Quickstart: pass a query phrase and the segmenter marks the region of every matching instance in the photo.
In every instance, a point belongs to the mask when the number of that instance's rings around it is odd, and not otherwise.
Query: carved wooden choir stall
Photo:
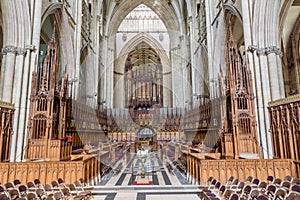
[[[231,26],[229,26],[229,37],[227,49],[227,66],[225,78],[220,70],[220,86],[221,92],[220,98],[223,98],[222,109],[222,127],[221,131],[223,143],[222,145],[223,155],[226,158],[259,158],[261,150],[258,146],[257,136],[256,121],[255,113],[253,88],[251,71],[239,51],[232,35]]]
[[[13,130],[12,127],[13,127],[14,111],[14,105],[8,103],[2,102],[0,102],[0,131],[1,135],[0,140],[0,161],[3,162],[9,161],[10,159],[11,146]]]
[[[68,78],[66,72],[64,73],[63,78],[59,78],[58,47],[58,45],[55,39],[55,31],[48,45],[47,54],[44,60],[41,68],[35,69],[32,80],[32,88],[30,102],[30,110],[28,126],[28,136],[26,154],[25,159],[30,160],[61,161],[59,160],[70,160],[71,150],[71,141],[65,136],[66,108],[66,103],[68,96]]]

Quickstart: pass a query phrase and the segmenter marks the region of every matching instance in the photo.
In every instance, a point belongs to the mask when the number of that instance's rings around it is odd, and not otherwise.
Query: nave
[[[116,169],[122,164],[122,170],[113,170],[102,178],[98,185],[95,186],[93,191],[95,199],[138,199],[136,200],[151,199],[157,200],[164,199],[168,199],[173,200],[187,198],[193,200],[199,199],[199,195],[200,189],[191,184],[186,181],[186,175],[180,172],[174,165],[172,169],[166,167],[172,161],[165,155],[161,156],[161,152],[150,152],[141,156],[137,153],[132,153],[127,163],[126,164],[122,158],[112,167]],[[144,169],[145,176],[142,175]]]

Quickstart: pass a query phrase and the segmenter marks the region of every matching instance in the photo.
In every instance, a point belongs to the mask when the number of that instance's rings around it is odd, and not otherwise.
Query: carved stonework
[[[16,51],[17,55],[21,55],[25,56],[27,52],[25,48],[18,47]]]
[[[3,55],[8,55],[6,54],[11,53],[16,54],[17,53],[17,49],[19,49],[15,46],[11,45],[6,45],[8,46],[3,47],[2,52]]]
[[[255,50],[258,56],[263,55],[267,56],[268,55],[272,53],[275,53],[277,55],[281,55],[282,53],[281,49],[275,46],[273,46],[262,48],[258,48],[258,46],[254,45],[249,45],[248,47],[248,51],[254,52]]]

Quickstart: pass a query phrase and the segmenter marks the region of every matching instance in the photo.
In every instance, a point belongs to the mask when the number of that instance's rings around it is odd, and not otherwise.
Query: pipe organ
[[[125,70],[126,74],[125,79],[125,88],[126,94],[125,101],[127,107],[133,110],[132,112],[136,113],[140,110],[147,110],[155,105],[159,107],[163,107],[162,72],[162,66],[161,61],[154,50],[141,47],[141,48],[131,53],[128,57],[125,64]],[[146,54],[156,54],[147,56]]]

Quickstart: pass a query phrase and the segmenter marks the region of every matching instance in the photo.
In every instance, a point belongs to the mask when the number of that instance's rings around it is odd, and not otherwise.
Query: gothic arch
[[[140,33],[131,39],[122,49],[117,59],[117,61],[115,67],[118,72],[124,73],[124,69],[126,59],[128,55],[136,46],[142,42],[144,42],[148,44],[150,46],[157,51],[157,53],[161,59],[163,67],[170,66],[171,66],[170,63],[169,56],[168,58],[167,54],[163,48],[157,41],[157,40],[148,34],[146,33]]]
[[[10,45],[15,45],[13,46],[24,48],[25,45],[30,44],[29,38],[30,32],[29,33],[30,27],[30,21],[29,17],[30,17],[26,9],[28,6],[27,1],[22,1],[21,3],[17,3],[14,1],[1,1],[2,18],[3,32],[3,42],[4,42],[3,46]]]
[[[73,69],[74,63],[74,56],[73,41],[72,37],[71,30],[69,31],[68,17],[64,10],[63,5],[62,3],[51,3],[46,9],[42,15],[42,21],[41,19],[42,28],[44,23],[47,18],[48,17],[53,14],[55,16],[56,26],[56,34],[59,41],[61,50],[60,51],[62,54],[61,61],[61,66],[67,66],[67,73],[71,75],[75,69]],[[64,33],[62,35],[62,29]],[[63,53],[64,52],[69,52],[67,53]]]
[[[256,1],[254,2],[253,11],[253,44],[258,45],[261,49],[261,47],[276,46],[280,46],[280,42],[278,32],[279,34],[279,16],[278,18],[279,6],[280,6],[278,1],[270,1],[262,0],[260,1]]]
[[[237,17],[237,19],[241,22],[239,23],[243,24],[243,21],[242,16],[239,10],[231,3],[225,3],[224,6],[225,12],[226,10],[228,11],[233,15]]]
[[[138,45],[143,42],[145,43],[155,50],[159,57],[160,57],[162,65],[162,71],[163,75],[166,74],[170,74],[172,73],[171,66],[169,58],[167,54],[161,45],[153,37],[146,33],[140,33],[134,37],[130,40],[128,42],[122,49],[117,59],[116,60],[114,67],[114,73],[118,74],[119,78],[114,79],[114,89],[115,87],[114,103],[115,106],[119,104],[116,104],[122,101],[115,101],[116,100],[125,99],[124,93],[124,89],[121,88],[124,84],[124,78],[120,78],[125,75],[125,64],[127,57],[132,50]],[[163,93],[167,95],[164,95],[164,102],[170,102],[170,92],[168,89],[172,88],[172,83],[167,79],[163,79],[163,85],[164,89]],[[123,107],[123,104],[118,106]],[[125,101],[121,102],[125,103]]]
[[[129,12],[141,4],[144,4],[150,8],[160,17],[167,28],[169,30],[174,31],[178,31],[182,32],[182,26],[180,22],[179,24],[180,17],[177,15],[173,6],[169,5],[167,1],[160,1],[161,5],[157,5],[154,0],[133,0],[129,1],[123,1],[116,7],[112,8],[109,12],[108,16],[107,25],[105,28],[105,35],[110,36],[115,34],[120,24]]]

